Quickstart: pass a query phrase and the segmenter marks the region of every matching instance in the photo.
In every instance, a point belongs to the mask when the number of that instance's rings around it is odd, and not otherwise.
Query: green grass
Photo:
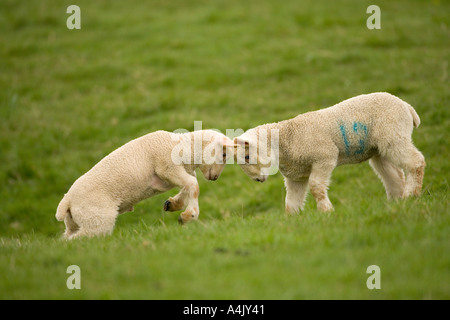
[[[82,30],[67,30],[66,25],[68,1],[4,1],[0,2],[0,236],[0,298],[5,299],[129,299],[323,299],[450,299],[450,220],[448,206],[449,151],[448,147],[449,125],[449,3],[444,1],[377,1],[381,9],[381,30],[366,29],[368,1],[152,1],[76,1],[81,8]],[[177,190],[141,202],[134,212],[119,216],[113,236],[69,242],[59,240],[64,226],[53,218],[58,203],[73,182],[109,152],[131,139],[156,130],[193,129],[194,120],[203,120],[203,128],[242,129],[293,117],[300,113],[329,106],[352,96],[377,91],[389,91],[413,105],[423,121],[413,136],[416,145],[427,159],[423,197],[388,203],[382,185],[367,164],[336,168],[329,193],[336,210],[331,215],[317,212],[312,197],[308,197],[304,213],[290,217],[283,213],[285,192],[280,173],[263,184],[253,182],[236,166],[227,166],[218,182],[208,182],[200,176],[200,221],[180,228],[177,223],[177,213],[163,213],[161,204]],[[81,290],[68,290],[66,268],[73,263],[81,267]],[[368,290],[366,268],[373,264],[381,267],[381,290]]]

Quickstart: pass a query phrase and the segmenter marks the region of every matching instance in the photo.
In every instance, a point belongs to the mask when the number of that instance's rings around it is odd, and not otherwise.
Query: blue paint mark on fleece
[[[353,122],[353,130],[355,133],[359,133],[357,132],[363,130],[365,135],[367,135],[367,126],[365,124],[358,122]]]
[[[346,135],[345,127],[342,123],[340,126],[340,129],[341,133],[345,146],[345,152],[348,157],[350,153],[350,149],[349,142]]]
[[[345,153],[347,156],[364,154],[366,150],[366,143],[368,136],[368,128],[366,124],[356,121],[352,123],[351,129],[347,134],[346,128],[344,124],[340,124],[339,126],[342,137],[345,147]],[[352,141],[353,147],[350,142],[350,141]]]
[[[368,132],[367,127],[365,124],[358,122],[353,122],[353,130],[360,138],[358,142],[359,144],[359,148],[354,152],[355,156],[357,154],[363,154],[365,150],[365,142],[367,138],[367,134]]]

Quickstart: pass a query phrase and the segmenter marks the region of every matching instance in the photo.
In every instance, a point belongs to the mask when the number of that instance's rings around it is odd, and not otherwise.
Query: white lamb
[[[57,220],[65,222],[66,228],[64,236],[69,239],[78,237],[110,234],[114,227],[116,218],[118,214],[133,210],[133,205],[145,199],[177,187],[182,188],[176,196],[168,198],[164,205],[164,211],[186,210],[180,214],[179,220],[182,224],[198,217],[199,213],[198,199],[199,193],[199,187],[194,169],[199,168],[207,180],[216,180],[222,172],[228,156],[234,154],[231,150],[227,153],[225,149],[234,143],[224,135],[212,130],[201,130],[179,134],[162,131],[154,132],[128,142],[105,157],[89,171],[74,182],[59,204],[56,215]]]
[[[425,160],[420,151],[414,146],[411,138],[413,126],[417,128],[420,123],[419,116],[409,104],[388,93],[372,93],[351,98],[331,107],[299,115],[295,118],[275,123],[262,125],[251,129],[234,139],[236,150],[235,156],[246,174],[255,180],[263,182],[267,178],[270,165],[278,161],[279,171],[284,175],[286,190],[285,209],[289,214],[302,210],[308,186],[315,200],[319,211],[332,211],[333,207],[327,195],[327,190],[333,169],[338,165],[359,163],[368,160],[371,166],[383,182],[388,199],[420,195],[424,176]],[[268,145],[268,153],[260,152],[260,146]],[[279,135],[279,141],[272,139],[275,133]]]

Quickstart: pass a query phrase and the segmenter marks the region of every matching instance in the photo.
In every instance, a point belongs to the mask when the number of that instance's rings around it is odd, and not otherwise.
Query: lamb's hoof
[[[190,211],[186,211],[188,212],[184,212],[179,216],[178,221],[181,225],[183,225],[195,219],[194,213],[193,215]]]
[[[163,207],[164,211],[169,211],[171,206],[171,202],[168,200],[166,200]]]
[[[317,204],[317,207],[318,211],[325,212],[333,212],[334,210],[333,206],[330,201],[323,200]]]

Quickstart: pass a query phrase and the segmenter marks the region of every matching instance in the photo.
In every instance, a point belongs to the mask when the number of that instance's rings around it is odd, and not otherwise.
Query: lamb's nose
[[[214,181],[218,179],[218,175],[216,175],[211,179]]]

